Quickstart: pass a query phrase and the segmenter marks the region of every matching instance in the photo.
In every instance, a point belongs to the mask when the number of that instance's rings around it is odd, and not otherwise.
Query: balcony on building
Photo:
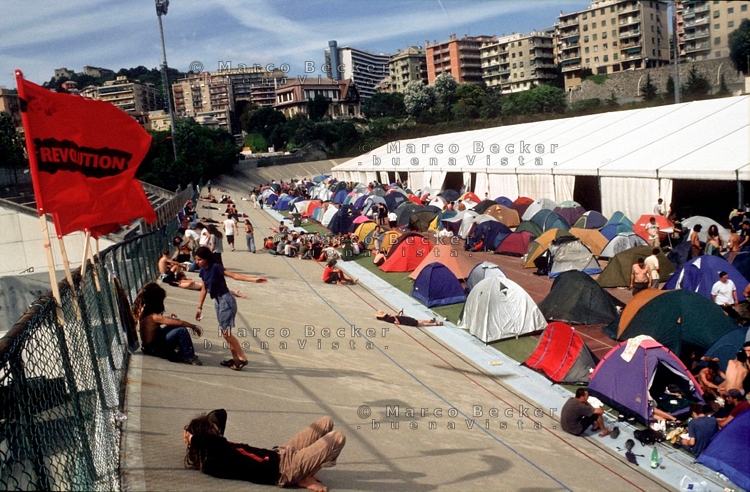
[[[710,31],[707,29],[703,29],[701,30],[697,30],[693,32],[687,33],[685,34],[684,39],[687,40],[700,39],[710,37]]]
[[[624,5],[618,6],[617,11],[618,15],[627,15],[628,13],[637,12],[639,11],[641,6],[639,1],[635,1]]]
[[[625,39],[633,37],[637,37],[641,35],[641,30],[639,29],[635,29],[635,30],[626,31],[622,31],[618,34],[620,39]]]
[[[685,49],[685,54],[697,52],[710,49],[710,43],[706,42],[702,42],[704,43],[698,43],[686,44]]]
[[[696,14],[696,13],[705,12],[709,11],[709,4],[704,2],[699,4],[688,6],[683,9],[683,17],[692,16]]]
[[[638,24],[642,21],[641,20],[639,16],[630,16],[626,18],[622,18],[618,21],[620,26],[625,26],[629,25]]]
[[[561,32],[558,37],[560,40],[572,37],[579,37],[581,32],[577,29],[573,29],[575,30],[564,31],[566,32]]]

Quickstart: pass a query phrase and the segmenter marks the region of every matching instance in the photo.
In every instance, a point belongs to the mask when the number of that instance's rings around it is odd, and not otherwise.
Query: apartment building
[[[483,44],[480,48],[480,58],[482,70],[482,78],[488,88],[497,88],[503,93],[509,93],[527,90],[536,85],[552,81],[556,78],[557,69],[555,58],[553,35],[549,33],[535,32],[528,34],[516,34],[505,36]]]
[[[440,43],[436,41],[431,44],[427,40],[425,45],[428,83],[433,84],[438,75],[446,72],[450,73],[458,83],[471,83],[480,84],[483,80],[483,74],[480,57],[480,48],[483,44],[496,41],[496,36],[477,36],[473,37],[467,36],[459,39],[453,33],[448,41]]]
[[[178,80],[172,84],[175,117],[185,117],[192,118],[199,123],[222,128],[234,135],[234,97],[231,83],[229,77],[220,72],[204,72],[199,74],[191,74],[184,78]]]
[[[308,116],[307,106],[308,100],[314,99],[318,95],[322,95],[328,99],[329,103],[327,114],[334,119],[361,117],[361,100],[358,90],[358,86],[350,80],[336,80],[325,78],[289,79],[287,84],[276,89],[276,102],[274,107],[285,114],[288,119],[300,114]]]
[[[676,24],[680,57],[685,60],[692,61],[729,57],[729,45],[728,38],[730,33],[738,28],[743,19],[750,19],[750,1],[684,0],[676,3]]]
[[[329,48],[325,50],[325,66],[326,76],[330,79],[338,81],[347,80],[352,80],[357,86],[361,100],[364,101],[376,93],[376,85],[384,78],[389,77],[389,54],[377,54],[346,46],[340,48],[333,39],[329,44]]]
[[[407,84],[412,81],[421,81],[427,85],[428,81],[426,63],[426,53],[424,49],[418,46],[411,46],[404,50],[399,50],[396,54],[391,56],[388,64],[389,72],[389,92],[403,92]]]
[[[564,77],[566,89],[572,89],[580,85],[584,69],[590,69],[593,74],[605,74],[628,70],[634,70],[663,65],[669,63],[669,45],[667,5],[657,0],[600,0],[592,3],[589,8],[575,13],[560,14],[555,29],[557,59]]]
[[[119,76],[114,80],[105,82],[103,86],[89,86],[83,89],[79,93],[82,97],[109,102],[132,116],[145,127],[148,123],[148,112],[163,109],[164,104],[161,92],[151,84],[144,84],[129,80],[124,76]]]
[[[21,127],[22,122],[19,98],[17,93],[4,88],[0,88],[0,111],[5,111],[11,115],[16,127]]]
[[[234,101],[241,100],[249,101],[258,106],[273,106],[275,102],[275,91],[277,87],[286,84],[286,75],[281,69],[272,69],[258,65],[237,68],[221,70],[213,75],[222,75],[227,76],[232,87]]]

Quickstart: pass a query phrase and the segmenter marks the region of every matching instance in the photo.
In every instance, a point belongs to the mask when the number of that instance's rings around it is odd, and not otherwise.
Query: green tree
[[[724,73],[721,73],[720,78],[720,82],[718,94],[723,95],[727,95],[731,94],[731,93],[726,83]]]
[[[708,96],[711,89],[711,84],[707,78],[697,72],[695,65],[694,64],[691,68],[686,82],[682,89],[685,98],[698,98]]]
[[[0,157],[0,166],[14,168],[22,168],[28,165],[25,155],[23,137],[16,131],[14,121],[10,113],[3,111],[0,114]]]
[[[329,107],[329,102],[327,98],[321,94],[316,94],[314,98],[308,99],[307,104],[307,108],[308,114],[310,119],[314,121],[320,121],[324,117],[325,117]]]
[[[489,90],[488,90],[482,102],[480,109],[480,117],[485,120],[490,119],[495,119],[500,118],[502,114],[503,100],[501,93]]]
[[[387,117],[397,117],[406,115],[404,104],[404,93],[377,93],[365,101],[362,107],[362,111],[366,118],[371,119]]]
[[[665,95],[665,99],[668,101],[674,102],[674,98],[675,84],[674,80],[671,74],[668,77],[666,84]]]
[[[456,100],[456,93],[458,85],[453,76],[449,72],[444,72],[435,79],[433,86],[435,97],[435,104],[431,111],[434,117],[440,121],[448,121],[452,119],[451,109]]]
[[[283,113],[271,107],[265,106],[257,109],[247,108],[248,110],[241,115],[240,120],[243,130],[249,133],[258,133],[262,135],[264,139],[268,141],[274,130],[279,126],[283,126],[287,120]]]
[[[644,101],[652,101],[657,98],[658,91],[657,87],[652,81],[649,73],[646,80],[645,84],[641,87],[641,91],[643,95]]]
[[[549,113],[563,113],[567,106],[565,94],[562,89],[548,85],[540,85],[528,90],[512,94],[505,102],[503,106],[503,116],[540,114]]]
[[[419,121],[423,119],[430,109],[435,103],[435,97],[434,90],[431,86],[427,86],[421,81],[412,81],[407,84],[404,93],[404,103],[405,109],[408,115],[413,117]]]
[[[743,19],[739,27],[728,35],[728,42],[730,50],[729,56],[736,69],[745,73],[745,75],[750,75],[750,19]]]

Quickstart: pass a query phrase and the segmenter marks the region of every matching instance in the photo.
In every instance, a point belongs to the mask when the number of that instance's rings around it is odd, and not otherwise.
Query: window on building
[[[518,78],[518,74],[516,71],[513,75],[514,78]]]
[[[582,19],[585,20],[587,19],[587,13],[585,13],[582,15]]]
[[[612,18],[610,22],[611,25],[616,25],[616,19],[614,18]]]
[[[617,38],[617,30],[612,30],[611,33],[613,38]]]
[[[614,53],[613,56],[613,60],[618,60],[618,53]]]
[[[652,44],[655,44],[655,39],[653,36],[651,39]]]
[[[584,43],[588,43],[589,41],[589,36],[584,36]]]
[[[519,41],[518,44],[519,47],[523,46],[522,45],[522,41]]]
[[[583,31],[588,31],[588,26],[589,25],[585,24],[583,26]]]
[[[513,63],[512,66],[513,69],[516,69],[517,68],[517,64],[515,63]]]
[[[654,16],[652,12],[650,15],[650,19],[653,20],[654,18]]]
[[[615,7],[614,5],[610,7],[610,12],[613,13],[615,12]]]
[[[591,15],[592,18],[595,18],[596,16],[596,11],[594,10],[592,10]]]
[[[607,50],[608,49],[608,45],[609,44],[605,43],[603,45],[603,50]]]
[[[588,65],[590,62],[590,58],[586,58],[585,61],[586,64]]]
[[[596,22],[592,22],[592,29],[596,29],[597,25],[597,23]]]
[[[525,77],[524,76],[524,72],[521,72],[520,75],[521,78]]]
[[[519,67],[522,67],[520,68],[524,67],[524,62],[522,61],[520,62],[519,63]]]
[[[607,38],[608,35],[606,31],[602,33],[602,39],[607,39]]]
[[[597,39],[597,35],[595,32],[592,36],[593,41],[596,41]]]
[[[598,52],[598,45],[594,45],[593,50],[594,52]]]
[[[585,53],[588,54],[590,50],[589,47],[585,47]]]
[[[617,41],[613,41],[612,43],[613,47],[617,47],[618,46],[618,42]]]
[[[713,17],[716,18],[718,18],[720,16],[720,12],[719,10],[715,10],[713,13]]]
[[[719,30],[720,28],[720,24],[716,23],[718,24],[714,24],[714,30]]]
[[[745,4],[741,6],[741,12],[746,12],[748,10],[748,6],[749,5]]]
[[[609,55],[603,55],[603,62],[605,62],[605,63],[609,61],[608,56]]]
[[[597,63],[599,62],[599,57],[597,56],[598,57],[594,57],[594,62]]]
[[[511,58],[515,58],[516,56],[515,52],[511,53]]]
[[[727,14],[733,14],[734,12],[734,8],[731,7],[727,9]]]
[[[719,37],[715,37],[714,42],[715,45],[720,45],[721,41],[721,38]]]
[[[733,28],[734,26],[734,21],[729,21],[727,25],[728,28]]]

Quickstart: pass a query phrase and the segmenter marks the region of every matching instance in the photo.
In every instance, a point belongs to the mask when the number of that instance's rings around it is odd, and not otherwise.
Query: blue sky
[[[339,46],[350,46],[378,53],[392,53],[412,45],[424,46],[425,40],[443,42],[451,35],[502,35],[551,27],[561,11],[567,13],[586,8],[590,2],[572,1],[518,0],[326,0],[170,0],[168,15],[163,18],[169,65],[186,72],[192,62],[200,62],[206,70],[217,70],[220,62],[230,63],[289,65],[289,76],[304,75],[305,62],[313,62],[318,76],[329,40],[337,39]],[[20,68],[29,80],[40,83],[51,79],[55,68],[65,67],[80,72],[85,64],[116,70],[141,65],[151,68],[160,66],[162,56],[154,0],[3,0],[3,20],[0,32],[0,87],[15,88],[13,69]]]

